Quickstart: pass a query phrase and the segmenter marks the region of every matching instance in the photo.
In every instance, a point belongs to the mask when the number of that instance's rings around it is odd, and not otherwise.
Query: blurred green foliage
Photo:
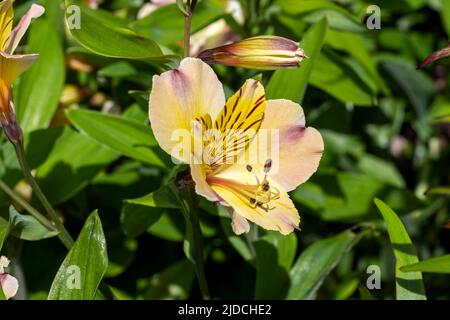
[[[298,40],[308,56],[300,68],[259,73],[251,70],[214,66],[228,93],[235,92],[247,78],[256,77],[264,83],[269,98],[287,98],[302,104],[308,125],[319,129],[325,139],[325,152],[317,174],[291,194],[302,216],[301,231],[286,237],[254,228],[247,237],[233,235],[228,214],[214,204],[199,198],[201,227],[206,249],[206,275],[213,298],[366,299],[424,298],[449,299],[448,275],[433,272],[423,274],[424,292],[401,293],[411,288],[400,279],[421,279],[423,269],[399,270],[402,266],[448,253],[450,244],[448,187],[450,183],[450,125],[445,116],[450,115],[450,65],[448,60],[441,60],[420,71],[416,67],[426,56],[446,45],[450,36],[450,1],[444,0],[259,0],[242,0],[243,22],[225,10],[225,1],[205,0],[199,2],[193,17],[193,32],[200,32],[213,23],[223,19],[238,39],[267,33]],[[26,51],[41,54],[40,61],[15,84],[14,91],[19,121],[24,129],[27,156],[40,184],[73,236],[81,235],[69,256],[57,238],[20,237],[20,232],[10,232],[9,211],[11,198],[0,192],[0,252],[14,260],[12,271],[23,271],[26,284],[22,284],[18,298],[46,299],[52,285],[51,298],[92,298],[101,278],[117,299],[200,298],[194,270],[184,254],[185,221],[177,203],[167,186],[173,164],[157,145],[148,123],[148,97],[153,75],[177,65],[182,54],[183,16],[175,4],[160,7],[142,19],[135,18],[145,1],[105,0],[97,10],[81,7],[81,29],[68,30],[64,26],[63,2],[54,0],[30,1],[16,0],[17,17],[33,2],[44,4],[47,14],[32,26]],[[84,295],[76,297],[58,290],[58,268],[72,259],[85,263],[90,276],[83,280]],[[12,146],[3,141],[0,151],[0,178],[26,198],[32,196],[24,182]],[[381,289],[366,291],[368,265],[378,265],[381,271]],[[368,29],[365,22],[373,13],[366,10],[373,3],[380,8],[381,29]],[[448,272],[448,260],[441,260],[440,271]],[[381,215],[373,201],[376,196],[380,200]],[[412,260],[405,243],[416,251]],[[90,239],[86,232],[96,232],[100,236]],[[437,187],[448,192],[425,192]],[[37,208],[41,208],[35,198],[30,202]],[[71,0],[66,5],[81,4]],[[92,262],[85,254],[96,257]]]

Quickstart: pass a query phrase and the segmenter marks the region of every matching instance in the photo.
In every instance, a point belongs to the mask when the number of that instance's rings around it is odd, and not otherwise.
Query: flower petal
[[[219,135],[212,143],[212,147],[214,150],[205,162],[214,167],[224,164],[231,164],[235,163],[238,157],[247,146],[257,133],[264,117],[264,112],[266,108],[265,93],[264,89],[260,82],[249,78],[245,83],[233,96],[229,98],[222,110],[215,120],[214,128]]]
[[[15,296],[18,290],[19,285],[17,279],[14,277],[6,273],[2,273],[4,274],[0,274],[0,283],[4,294],[7,300]]]
[[[261,131],[275,129],[279,129],[279,142],[278,153],[271,149],[268,154],[277,155],[272,158],[273,168],[270,174],[271,179],[276,181],[283,186],[286,191],[291,191],[310,178],[313,173],[317,170],[324,148],[323,140],[321,135],[316,129],[305,127],[305,117],[301,106],[291,101],[281,99],[279,100],[268,100],[264,120],[261,126]]]
[[[30,67],[32,66],[35,61],[39,58],[39,54],[15,55],[11,55],[0,51],[0,77],[3,81],[5,85],[10,86],[14,80]]]
[[[153,76],[153,85],[149,105],[149,116],[154,135],[162,148],[168,153],[172,154],[173,149],[177,147],[180,142],[172,137],[177,130],[186,130],[190,132],[192,128],[192,120],[197,119],[208,113],[213,120],[220,111],[225,103],[225,98],[222,85],[213,70],[205,63],[198,59],[192,58],[187,58],[182,60],[179,68],[164,73],[159,76]]]
[[[270,202],[271,210],[266,210],[260,207],[252,207],[249,203],[245,201],[229,188],[220,184],[216,184],[212,185],[212,189],[229,205],[234,209],[235,213],[246,219],[251,221],[268,230],[278,231],[283,234],[288,234],[298,227],[300,220],[299,214],[288,194],[284,192],[281,186],[276,184],[273,180],[269,183],[280,191],[280,197],[277,199]]]
[[[206,171],[203,164],[190,164],[191,173],[191,177],[195,183],[195,189],[196,193],[204,197],[210,201],[216,202],[221,200],[215,192],[209,185],[206,180]]]
[[[0,274],[6,272],[3,269],[8,267],[10,263],[10,260],[6,257],[5,256],[1,256],[0,259]]]
[[[11,32],[12,28],[13,20],[13,13],[12,0],[7,0],[0,2],[0,50],[3,51],[5,47]]]
[[[250,230],[250,225],[247,220],[242,216],[238,214],[233,210],[231,214],[232,221],[231,223],[232,229],[235,234],[240,235],[244,233],[248,233]]]
[[[20,41],[26,32],[31,23],[32,20],[39,17],[43,15],[45,11],[44,7],[39,5],[33,4],[27,12],[21,19],[17,26],[13,29],[6,44],[6,48],[4,51],[10,54],[14,52],[18,45]]]

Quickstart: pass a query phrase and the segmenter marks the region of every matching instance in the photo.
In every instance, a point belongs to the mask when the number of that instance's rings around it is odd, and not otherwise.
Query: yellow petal
[[[208,113],[213,120],[222,108],[225,102],[223,87],[213,70],[205,63],[198,59],[192,58],[187,58],[182,60],[179,68],[174,70],[168,71],[158,76],[154,76],[152,90],[149,103],[149,116],[154,135],[162,148],[168,153],[172,154],[174,148],[179,147],[180,141],[177,132],[184,130],[191,131],[192,127],[192,121]],[[185,158],[178,160],[187,160]]]
[[[196,193],[203,196],[210,201],[216,202],[221,200],[220,199],[215,192],[209,185],[206,180],[206,170],[205,165],[201,164],[190,164],[191,173],[191,177],[195,183],[195,189]]]
[[[13,55],[7,54],[3,52],[0,52],[0,76],[6,85],[11,85],[16,78],[18,77],[30,67],[32,66],[35,61],[39,58],[39,54],[17,55]]]
[[[277,231],[283,234],[288,234],[298,227],[300,220],[298,212],[288,194],[283,190],[281,186],[276,184],[274,181],[270,181],[271,186],[278,189],[280,192],[278,199],[270,201],[268,210],[262,207],[250,205],[248,201],[238,194],[238,190],[222,184],[213,184],[212,187],[215,192],[229,205],[234,209],[235,213],[248,220],[252,221],[265,229]]]
[[[257,133],[264,117],[264,113],[266,106],[264,87],[257,80],[249,79],[245,83],[236,94],[229,98],[219,115],[218,115],[214,124],[214,128],[220,135],[219,139],[211,142],[213,150],[205,161],[207,163],[213,167],[219,167],[224,164],[231,164],[236,162],[238,155],[246,148],[249,143]]]
[[[12,0],[6,0],[1,2],[0,3],[0,51],[4,51],[5,47],[11,32],[13,23],[13,13]]]

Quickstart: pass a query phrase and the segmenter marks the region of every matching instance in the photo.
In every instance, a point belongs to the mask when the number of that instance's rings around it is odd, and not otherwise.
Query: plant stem
[[[64,245],[69,249],[73,246],[73,240],[61,221],[46,197],[37,183],[32,174],[29,166],[26,160],[25,155],[23,144],[23,140],[16,143],[13,143],[16,153],[19,162],[23,173],[25,178],[32,188],[34,192],[39,199],[42,204],[50,217],[56,228],[59,232],[58,236]]]
[[[190,7],[189,4],[186,8],[185,20],[184,35],[184,55],[185,57],[189,57],[190,55],[190,36],[191,28],[192,12]]]
[[[207,282],[205,274],[204,263],[203,242],[199,219],[197,202],[194,194],[192,188],[186,186],[180,193],[181,196],[180,203],[186,219],[186,223],[190,223],[192,235],[192,246],[190,249],[201,293],[202,293],[203,299],[209,300],[210,296]]]
[[[15,201],[35,218],[43,225],[50,230],[56,230],[49,220],[38,211],[29,204],[11,189],[4,181],[0,179],[0,188]]]

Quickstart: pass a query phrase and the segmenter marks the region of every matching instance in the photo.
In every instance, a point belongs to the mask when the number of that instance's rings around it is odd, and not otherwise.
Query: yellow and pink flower
[[[212,201],[218,202],[228,208],[231,214],[233,231],[238,234],[249,231],[248,219],[266,229],[288,234],[299,226],[300,216],[288,194],[292,190],[307,180],[317,170],[324,146],[321,134],[314,128],[306,127],[304,114],[300,105],[288,100],[266,100],[263,86],[256,80],[248,79],[240,90],[226,101],[222,85],[210,66],[198,58],[185,58],[181,63],[179,68],[154,76],[149,105],[149,116],[154,135],[162,148],[176,160],[189,163],[192,177],[197,193]],[[180,143],[180,130],[189,133],[187,141]],[[271,139],[276,138],[275,148],[272,143],[264,143],[267,131]]]

